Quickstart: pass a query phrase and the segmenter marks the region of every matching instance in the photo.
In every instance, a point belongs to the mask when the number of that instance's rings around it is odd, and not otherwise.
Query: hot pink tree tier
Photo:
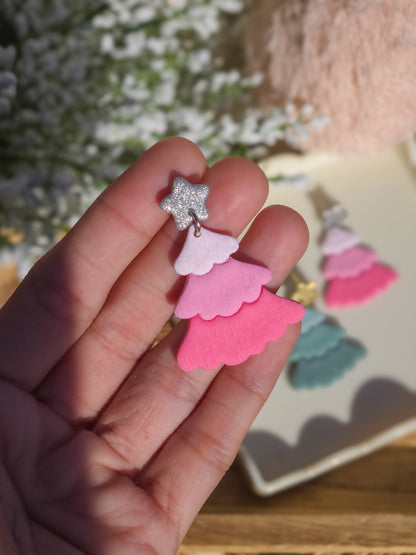
[[[253,264],[237,261],[229,256],[238,249],[238,242],[233,238],[201,228],[201,237],[195,237],[192,228],[188,233],[184,247],[175,264],[176,272],[189,276],[175,309],[176,316],[189,320],[186,335],[179,349],[177,358],[179,366],[186,372],[199,367],[209,370],[214,369],[223,364],[234,365],[244,362],[249,356],[262,352],[267,343],[282,336],[288,324],[299,322],[304,314],[304,309],[299,303],[279,297],[269,292],[264,286],[272,277],[269,269]]]
[[[328,281],[325,293],[325,300],[328,306],[341,307],[363,304],[383,292],[398,279],[398,274],[391,268],[379,263],[377,253],[370,249],[359,245],[360,241],[359,237],[348,229],[337,226],[329,228],[321,247],[322,252],[326,257],[323,269],[323,275]]]

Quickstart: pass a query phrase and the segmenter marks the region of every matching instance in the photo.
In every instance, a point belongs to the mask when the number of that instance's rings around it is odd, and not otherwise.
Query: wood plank
[[[379,551],[385,553],[416,553],[416,433],[370,455],[333,471],[315,480],[269,498],[259,498],[249,490],[237,465],[233,465],[198,515],[185,540],[182,549],[184,553],[201,550],[214,552],[251,553],[293,553],[330,552],[334,553]]]
[[[416,449],[388,447],[369,456],[342,467],[310,482],[274,496],[266,498],[259,498],[249,490],[238,467],[234,464],[221,483],[204,506],[201,512],[214,513],[228,513],[234,510],[250,512],[254,511],[269,512],[298,512],[300,508],[327,511],[341,507],[344,511],[365,505],[367,510],[377,512],[396,505],[404,511],[416,512]]]
[[[182,550],[189,546],[190,550],[202,550],[218,552],[275,553],[303,553],[319,551],[345,553],[381,550],[393,553],[413,553],[416,546],[414,526],[415,522],[414,518],[401,515],[387,514],[370,517],[366,514],[345,516],[332,514],[320,515],[308,514],[287,516],[281,515],[226,515],[203,515],[197,518],[184,543]]]

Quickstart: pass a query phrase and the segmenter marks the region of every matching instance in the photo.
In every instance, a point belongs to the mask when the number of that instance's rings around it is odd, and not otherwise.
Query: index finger
[[[193,182],[197,182],[205,172],[206,162],[200,150],[191,142],[181,138],[171,138],[160,142],[146,152],[100,196],[64,239],[36,264],[13,295],[0,312],[0,376],[28,390],[35,388],[67,350],[85,331],[97,315],[114,283],[129,264],[148,243],[169,217],[157,204],[175,176],[183,176]]]

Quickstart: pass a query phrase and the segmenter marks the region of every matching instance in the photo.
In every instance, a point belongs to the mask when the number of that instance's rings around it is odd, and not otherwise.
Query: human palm
[[[0,475],[0,541],[3,554],[69,555],[81,552],[100,555],[175,554],[195,515],[231,463],[246,432],[270,392],[298,336],[299,326],[289,326],[281,339],[268,345],[265,351],[242,364],[213,371],[182,372],[176,365],[175,354],[185,328],[181,323],[152,350],[153,340],[171,314],[181,286],[172,265],[184,238],[158,204],[176,175],[211,185],[209,227],[239,234],[261,207],[267,193],[267,182],[258,167],[244,159],[225,159],[206,171],[206,163],[198,148],[183,139],[173,138],[156,144],[100,196],[70,233],[36,265],[0,313]],[[243,240],[239,252],[269,266],[273,272],[272,288],[277,288],[304,251],[308,233],[299,215],[278,205],[261,212]]]

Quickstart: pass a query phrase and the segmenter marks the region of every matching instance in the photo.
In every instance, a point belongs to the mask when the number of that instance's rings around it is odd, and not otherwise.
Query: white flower
[[[318,131],[321,131],[328,124],[330,120],[329,116],[325,115],[320,115],[322,116],[316,116],[312,118],[310,123],[313,128]]]
[[[243,7],[242,1],[238,0],[214,0],[213,3],[215,5],[220,9],[226,12],[233,13],[237,13],[241,11]]]
[[[104,35],[103,36],[101,40],[101,52],[105,54],[110,53],[114,51],[114,40],[113,36],[109,33]]]
[[[116,22],[116,20],[115,15],[110,12],[102,14],[96,16],[93,20],[93,25],[98,28],[108,29],[110,30],[115,26]]]
[[[135,9],[133,13],[135,25],[148,22],[155,18],[157,14],[155,8],[149,5],[147,5],[137,9]],[[132,12],[130,8],[130,10],[126,10],[127,12],[127,18],[128,16],[127,22],[131,17]]]
[[[198,73],[202,72],[205,68],[211,61],[211,52],[207,48],[203,48],[190,53],[188,62],[188,66],[189,70],[193,73]]]
[[[220,126],[219,134],[223,139],[224,141],[232,144],[239,140],[239,133],[242,127],[234,120],[233,120],[230,114],[226,114],[221,117],[220,122],[221,128]]]
[[[219,92],[223,88],[229,85],[236,84],[240,79],[240,72],[237,70],[232,70],[227,72],[219,71],[213,74],[211,85],[211,89],[213,93]]]
[[[314,111],[313,105],[307,104],[300,109],[299,114],[301,118],[306,118],[310,116],[311,116]]]
[[[153,98],[156,104],[160,106],[170,106],[175,98],[176,86],[176,76],[172,75],[170,79],[166,79],[155,89]]]
[[[145,47],[149,46],[145,35],[141,32],[129,32],[124,38],[124,48],[113,48],[112,54],[114,58],[118,60],[122,60],[126,58],[137,58],[144,53]]]

